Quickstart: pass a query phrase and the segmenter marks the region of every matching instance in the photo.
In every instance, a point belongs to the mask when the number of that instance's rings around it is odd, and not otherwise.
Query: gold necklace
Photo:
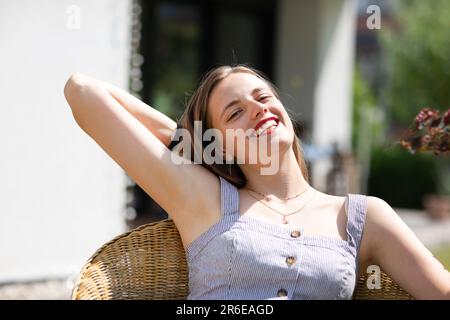
[[[284,224],[288,224],[289,222],[286,218],[286,217],[294,214],[299,212],[307,206],[314,198],[317,193],[317,191],[316,190],[310,200],[305,203],[301,208],[296,210],[293,212],[286,214],[279,211],[271,207],[262,201],[263,200],[258,199],[254,196],[248,191],[246,190],[248,194],[264,205],[270,209],[274,211],[283,217],[282,222]]]
[[[306,189],[295,195],[290,197],[282,198],[278,198],[282,201],[278,201],[279,203],[283,203],[294,198],[298,197],[307,191],[310,188],[306,188]],[[264,200],[267,201],[272,201],[273,199],[274,198],[269,195],[266,195],[256,191],[247,187],[244,187],[244,188],[249,190],[262,196],[263,196]]]

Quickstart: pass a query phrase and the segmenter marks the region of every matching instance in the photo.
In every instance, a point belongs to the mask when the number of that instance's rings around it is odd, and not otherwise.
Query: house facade
[[[56,277],[62,278],[72,275],[100,245],[128,229],[127,220],[156,209],[113,160],[78,127],[63,96],[63,87],[70,73],[79,71],[116,85],[132,92],[154,107],[174,117],[179,115],[187,92],[191,91],[199,76],[216,64],[247,63],[265,72],[280,90],[283,103],[305,127],[304,143],[325,149],[335,143],[344,151],[350,151],[351,123],[351,85],[353,68],[356,10],[356,0],[206,1],[177,1],[87,0],[38,2],[29,0],[12,2],[0,1],[0,79],[2,156],[0,160],[1,183],[0,222],[0,283]],[[326,190],[326,176],[331,166],[329,157],[311,158],[312,185],[321,190]]]

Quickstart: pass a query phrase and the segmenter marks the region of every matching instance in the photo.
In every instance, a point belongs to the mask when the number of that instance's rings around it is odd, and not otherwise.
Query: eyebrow
[[[224,108],[221,115],[221,117],[222,119],[227,109],[239,103],[239,101],[240,100],[236,99],[228,103]],[[268,88],[259,87],[252,90],[251,95],[253,95],[258,92],[264,90]]]

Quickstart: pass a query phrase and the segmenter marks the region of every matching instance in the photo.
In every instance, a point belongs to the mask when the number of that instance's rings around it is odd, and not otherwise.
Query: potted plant
[[[429,215],[435,219],[446,219],[450,218],[450,160],[448,156],[450,149],[450,109],[441,115],[440,111],[429,108],[423,108],[418,114],[415,119],[415,123],[408,129],[405,135],[400,141],[400,145],[407,149],[412,153],[425,152],[432,152],[438,157],[436,160],[436,169],[435,177],[437,194],[426,194],[423,199],[424,208]]]

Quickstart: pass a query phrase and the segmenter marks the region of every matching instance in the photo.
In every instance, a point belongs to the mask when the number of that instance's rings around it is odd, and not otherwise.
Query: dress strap
[[[219,175],[221,186],[221,211],[223,216],[226,216],[234,214],[239,214],[239,193],[237,188],[232,184],[225,179]]]
[[[355,258],[358,254],[362,237],[365,221],[367,209],[367,196],[358,194],[348,194],[345,202],[347,215],[347,230],[348,242],[353,251]]]

